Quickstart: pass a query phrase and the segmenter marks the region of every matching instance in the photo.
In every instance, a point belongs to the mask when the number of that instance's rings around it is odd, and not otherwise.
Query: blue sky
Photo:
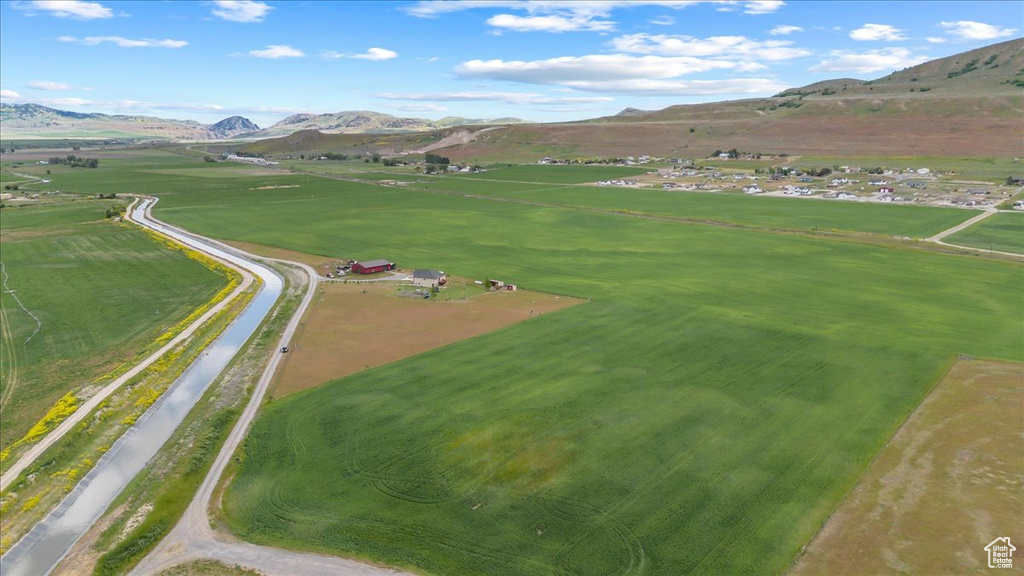
[[[928,60],[1022,36],[1024,3],[1016,1],[978,2],[825,2],[762,0],[688,1],[450,1],[374,2],[152,1],[0,1],[0,99],[7,103],[33,102],[74,111],[154,115],[210,122],[239,113],[265,127],[296,112],[332,112],[363,109],[435,119],[449,115],[483,118],[514,116],[535,121],[573,120],[615,113],[626,107],[657,109],[676,104],[766,96],[787,88],[838,77],[869,79]]]

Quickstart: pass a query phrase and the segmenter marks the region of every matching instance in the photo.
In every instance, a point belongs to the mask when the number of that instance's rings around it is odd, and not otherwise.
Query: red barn
[[[395,269],[395,264],[386,260],[379,259],[363,262],[356,261],[351,267],[352,272],[360,274],[371,274]]]

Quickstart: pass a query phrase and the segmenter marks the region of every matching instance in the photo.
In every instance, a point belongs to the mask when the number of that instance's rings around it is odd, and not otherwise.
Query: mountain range
[[[313,129],[326,133],[381,133],[429,131],[457,126],[472,125],[514,124],[524,122],[518,118],[473,119],[451,116],[435,121],[418,118],[407,118],[369,111],[350,111],[322,114],[305,113],[292,115],[264,129],[242,116],[231,116],[209,126],[190,120],[167,119],[138,115],[110,115],[99,113],[82,113],[55,109],[33,103],[19,104],[0,104],[0,138],[106,138],[139,139],[202,140],[237,138],[267,138],[287,135],[297,131]]]

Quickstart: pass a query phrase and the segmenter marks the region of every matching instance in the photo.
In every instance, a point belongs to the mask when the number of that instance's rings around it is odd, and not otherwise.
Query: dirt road
[[[254,282],[254,277],[251,273],[228,262],[211,256],[222,264],[231,268],[243,276],[243,280],[234,291],[204,314],[169,342],[127,372],[104,387],[96,394],[80,405],[76,411],[25,453],[0,476],[0,490],[6,489],[20,474],[51,446],[58,441],[76,425],[91,413],[97,406],[118,389],[189,337],[215,315],[229,305]],[[126,212],[126,218],[130,219],[131,211],[136,199]]]
[[[360,576],[396,575],[401,573],[347,559],[315,554],[290,551],[241,542],[231,536],[214,532],[209,521],[209,510],[213,493],[228,463],[247,433],[283,356],[276,352],[264,370],[250,400],[184,515],[168,535],[131,573],[141,575],[155,574],[177,565],[199,559],[214,559],[226,564],[256,569],[270,575],[287,575],[330,574]],[[305,264],[267,258],[271,260],[302,268],[310,279],[303,300],[285,328],[277,347],[288,345],[316,292],[319,276],[313,268]],[[249,259],[260,258],[211,239],[203,238],[204,241]]]
[[[931,237],[925,239],[925,241],[936,243],[941,245],[988,253],[1020,257],[1024,257],[1024,254],[971,247],[948,243],[943,241],[944,238],[968,228],[993,215],[999,213],[999,209],[991,208],[984,211],[978,215],[958,225],[943,231]]]

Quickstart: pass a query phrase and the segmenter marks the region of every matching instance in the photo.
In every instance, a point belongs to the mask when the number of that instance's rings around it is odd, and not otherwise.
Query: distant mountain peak
[[[224,119],[210,126],[208,130],[224,137],[229,137],[241,134],[258,131],[261,128],[245,117],[235,115]]]

